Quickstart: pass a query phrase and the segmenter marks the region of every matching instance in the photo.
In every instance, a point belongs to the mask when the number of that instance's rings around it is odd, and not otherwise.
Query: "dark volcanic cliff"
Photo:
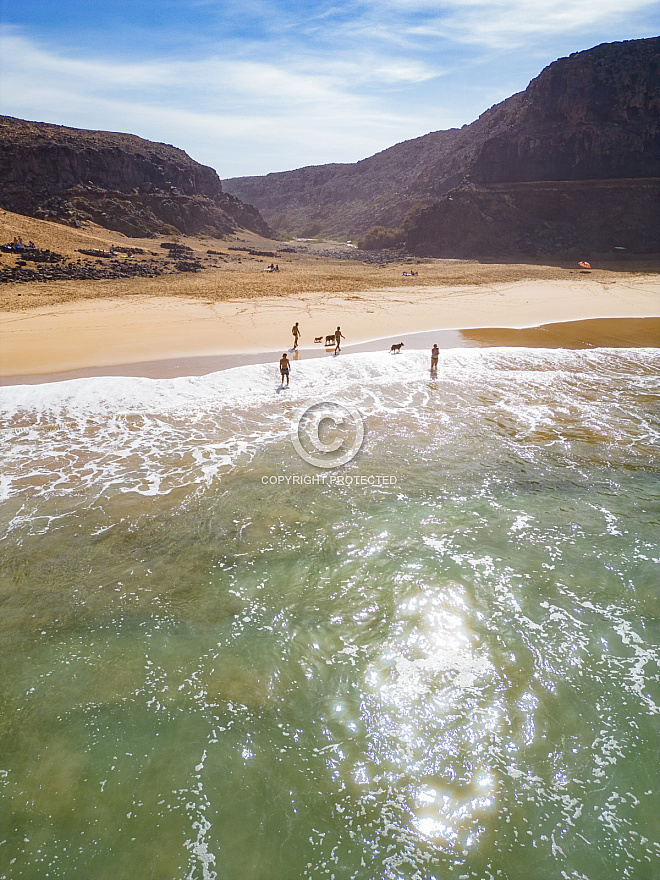
[[[574,180],[660,177],[660,38],[646,40],[602,45],[557,61],[545,69],[525,90],[517,107],[507,114],[507,128],[489,137],[480,147],[469,169],[471,179],[483,183],[495,183],[540,180]]]
[[[414,205],[415,209],[405,220],[405,241],[415,252],[452,256],[470,256],[482,254],[552,253],[583,249],[604,250],[619,246],[641,251],[660,251],[660,38],[601,45],[552,63],[520,93],[491,108],[470,125],[406,141],[354,165],[319,166],[257,178],[238,178],[224,182],[227,190],[257,206],[274,227],[299,234],[358,235],[374,225],[399,226]]]
[[[224,235],[238,226],[266,234],[268,229],[258,211],[225,192],[215,171],[194,161],[183,151],[168,145],[151,142],[129,134],[89,131],[42,123],[29,122],[5,116],[0,118],[0,204],[8,210],[33,216],[75,223],[87,219],[130,236],[173,233]]]

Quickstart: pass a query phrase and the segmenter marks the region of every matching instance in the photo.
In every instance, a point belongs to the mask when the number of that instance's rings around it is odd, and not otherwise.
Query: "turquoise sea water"
[[[660,512],[660,350],[491,350],[442,351],[437,378],[429,377],[427,352],[357,356],[295,365],[290,390],[277,392],[276,367],[259,365],[204,377],[174,380],[100,379],[0,389],[0,509],[2,561],[0,571],[0,878],[149,878],[457,880],[491,878],[511,880],[655,880],[660,874],[660,799],[658,795]],[[289,437],[301,409],[327,399],[357,407],[365,422],[361,453],[338,471],[319,471],[299,458]]]

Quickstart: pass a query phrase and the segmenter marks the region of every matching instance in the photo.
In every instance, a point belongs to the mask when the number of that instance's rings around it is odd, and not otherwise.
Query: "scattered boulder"
[[[63,255],[53,252],[48,249],[30,248],[25,248],[22,252],[23,260],[30,261],[37,263],[58,263],[65,259]]]
[[[67,262],[63,255],[49,250],[36,247],[25,247],[17,251],[8,246],[0,249],[19,258],[13,266],[0,266],[0,284],[8,283],[88,280],[102,280],[137,277],[155,277],[165,274],[168,270],[166,262],[160,263],[152,257],[148,260],[140,259],[140,255],[145,256],[145,250],[115,247],[111,252],[99,249],[81,249],[77,252],[94,259],[94,263],[86,262]],[[178,261],[170,271],[201,271],[202,265],[198,260],[184,262]],[[190,248],[182,248],[187,252],[193,253]]]

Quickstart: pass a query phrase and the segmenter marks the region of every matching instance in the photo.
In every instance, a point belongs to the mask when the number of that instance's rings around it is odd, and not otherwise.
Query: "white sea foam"
[[[330,400],[355,405],[376,430],[400,432],[442,428],[445,438],[464,426],[469,414],[477,412],[484,423],[509,431],[518,441],[564,443],[576,438],[603,437],[614,447],[634,445],[641,455],[655,449],[660,439],[656,423],[650,424],[629,394],[655,392],[660,365],[658,349],[597,349],[580,351],[496,348],[441,351],[437,377],[429,376],[429,352],[367,353],[292,363],[291,387],[281,388],[277,364],[250,365],[198,377],[159,379],[112,377],[82,379],[38,385],[11,386],[0,389],[0,456],[3,464],[0,498],[51,493],[73,496],[93,489],[96,495],[109,491],[133,492],[146,496],[167,494],[175,488],[196,483],[206,485],[234,467],[249,462],[257,450],[288,436],[299,414],[313,403]],[[618,397],[623,383],[629,397]]]
[[[29,413],[73,418],[97,415],[117,415],[127,412],[164,412],[209,404],[225,409],[272,401],[275,393],[286,394],[287,399],[303,403],[312,398],[358,388],[363,392],[396,383],[418,383],[429,378],[429,357],[426,351],[410,351],[396,355],[382,352],[346,355],[339,358],[317,359],[293,363],[291,387],[281,391],[277,364],[253,364],[201,376],[164,379],[120,377],[98,377],[34,385],[19,385],[0,388],[0,417],[8,419]],[[441,352],[437,377],[439,381],[469,381],[495,374],[516,373],[515,381],[522,388],[530,379],[551,384],[560,376],[594,380],[594,368],[601,382],[616,377],[622,370],[648,368],[649,379],[657,377],[660,355],[657,349],[618,349],[564,350],[493,348],[489,349],[458,349]],[[22,426],[6,425],[5,430],[20,431]]]

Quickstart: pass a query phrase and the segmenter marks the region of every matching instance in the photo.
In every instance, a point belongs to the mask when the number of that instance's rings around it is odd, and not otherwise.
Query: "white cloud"
[[[224,177],[337,161],[356,161],[401,140],[472,121],[491,104],[519,91],[553,58],[606,41],[648,35],[648,27],[656,27],[660,0],[362,0],[352,8],[349,0],[315,12],[293,3],[281,16],[273,16],[269,0],[245,0],[235,14],[261,23],[263,28],[244,28],[254,37],[232,40],[229,35],[214,43],[211,34],[201,34],[197,56],[134,56],[127,64],[101,46],[77,55],[31,39],[28,23],[19,27],[0,26],[0,112],[81,127],[127,131],[180,146],[196,158],[217,168]],[[211,8],[218,0],[194,0]]]
[[[197,60],[151,61],[128,63],[105,59],[72,58],[44,50],[13,30],[0,28],[4,72],[0,86],[0,97],[6,102],[19,93],[22,100],[31,98],[27,91],[48,91],[54,84],[80,94],[144,94],[185,96],[190,105],[197,105],[202,98],[205,105],[233,105],[246,101],[266,106],[279,105],[294,110],[312,107],[340,107],[345,110],[359,107],[362,113],[367,109],[367,100],[359,85],[375,82],[383,83],[422,82],[438,75],[437,69],[418,61],[390,59],[364,52],[359,60],[351,56],[334,58],[312,57],[301,52],[286,61],[247,60],[216,55]]]
[[[222,177],[335,161],[355,161],[401,139],[403,130],[411,136],[424,133],[417,121],[389,112],[360,89],[350,87],[362,79],[396,82],[420,81],[431,74],[419,64],[369,66],[367,70],[354,63],[324,61],[313,70],[309,61],[300,57],[287,67],[267,62],[210,57],[191,61],[121,63],[110,60],[65,57],[45,50],[19,34],[5,30],[2,39],[4,73],[0,87],[1,113],[79,127],[129,132],[173,144],[187,150],[196,160],[213,165]]]
[[[390,63],[375,63],[370,68],[371,78],[387,83],[418,83],[436,78],[442,74],[439,70],[420,63],[399,61],[394,61]]]
[[[660,11],[658,0],[443,0],[442,5],[433,0],[378,0],[378,9],[382,17],[384,7],[401,16],[407,22],[402,30],[400,22],[391,24],[399,40],[402,34],[428,39],[438,38],[502,49],[517,47],[529,40],[558,35],[580,34],[588,30],[596,32],[628,23],[633,16]]]

